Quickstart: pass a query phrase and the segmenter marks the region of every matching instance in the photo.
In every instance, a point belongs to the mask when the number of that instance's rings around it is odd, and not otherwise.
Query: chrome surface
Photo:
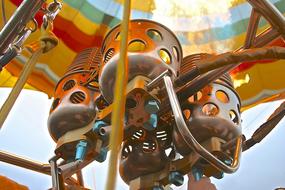
[[[180,64],[182,59],[182,48],[177,38],[171,30],[157,22],[140,19],[139,20],[130,20],[130,30],[128,42],[129,43],[128,50],[128,82],[137,76],[144,76],[152,80],[153,80],[166,70],[170,70],[174,76],[178,76]],[[115,78],[114,74],[116,70],[119,57],[120,42],[119,38],[120,34],[120,24],[110,31],[104,39],[102,48],[103,60],[99,75],[99,83],[102,94],[108,103],[112,103],[113,97],[113,91],[115,82]],[[151,30],[155,31],[162,37],[158,41],[147,34]],[[165,61],[160,53],[162,51],[166,52],[169,62]],[[135,42],[139,42],[138,49],[132,50],[131,45]]]

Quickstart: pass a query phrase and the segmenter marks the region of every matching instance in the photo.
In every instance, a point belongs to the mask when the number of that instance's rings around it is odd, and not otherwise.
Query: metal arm
[[[19,33],[23,30],[26,25],[33,17],[36,13],[42,6],[45,1],[46,0],[25,0],[17,9],[15,12],[4,27],[0,33],[0,55],[4,54],[4,53],[7,49],[10,43],[14,42],[13,41]]]
[[[164,76],[164,81],[167,92],[172,110],[173,112],[177,128],[184,140],[188,145],[191,148],[203,157],[207,161],[218,169],[223,171],[227,173],[233,173],[238,169],[239,165],[239,160],[242,149],[242,141],[241,137],[237,139],[236,150],[235,149],[234,159],[232,165],[230,166],[227,165],[218,159],[204,148],[204,147],[199,144],[189,130],[184,120],[180,105],[174,89],[173,86],[171,79],[169,76]]]

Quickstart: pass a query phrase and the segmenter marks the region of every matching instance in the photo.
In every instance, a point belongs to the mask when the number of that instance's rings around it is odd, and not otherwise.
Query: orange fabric
[[[4,176],[0,176],[0,189],[3,190],[28,190],[28,187],[21,185],[10,179]]]

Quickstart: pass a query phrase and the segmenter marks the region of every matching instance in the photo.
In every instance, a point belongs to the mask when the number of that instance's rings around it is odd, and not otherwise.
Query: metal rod
[[[58,158],[59,157],[55,156],[49,160],[50,165],[51,169],[52,183],[53,190],[64,190],[64,185],[63,181],[62,176],[60,176],[58,169],[57,162]]]
[[[283,37],[284,39],[285,37],[285,18],[279,10],[268,0],[247,0],[252,6],[260,12],[271,25],[272,27],[277,29],[281,34]]]
[[[186,124],[184,120],[183,114],[177,97],[170,77],[168,76],[164,76],[164,81],[168,96],[176,124],[176,126],[183,139],[188,146],[195,151],[211,164],[218,169],[223,171],[227,173],[232,173],[236,171],[239,167],[239,162],[242,149],[242,139],[238,138],[236,146],[236,150],[235,150],[233,162],[231,166],[229,166],[224,163],[209,152],[202,146],[199,144],[191,133]]]
[[[10,48],[9,49],[9,50],[5,52],[5,53],[0,59],[0,66],[1,68],[8,64],[8,63],[18,55],[18,49],[16,47],[12,47]]]
[[[48,175],[51,175],[51,168],[50,164],[46,163],[48,164],[38,162],[13,154],[4,151],[0,151],[0,161],[3,162],[16,166],[31,170],[37,172]],[[77,181],[74,178],[70,177],[66,179],[66,183],[72,185],[78,185]]]
[[[247,30],[245,43],[244,48],[247,49],[253,46],[255,40],[258,27],[261,16],[261,14],[260,13],[255,10],[257,9],[253,9],[251,13],[250,19]]]
[[[256,37],[254,42],[253,45],[254,48],[261,47],[267,44],[268,44],[279,37],[280,37],[281,34],[280,33],[277,29],[271,27],[265,30]]]
[[[9,46],[9,44],[13,42],[13,41],[19,33],[23,30],[26,25],[34,16],[42,6],[45,1],[46,0],[24,0],[11,17],[4,27],[0,33],[0,55],[4,54],[4,53],[7,49]]]
[[[44,174],[49,175],[50,175],[51,169],[49,164],[40,163],[35,161],[18,156],[4,151],[0,151],[0,161],[14,165],[24,168]]]
[[[171,72],[168,70],[167,70],[162,73],[157,77],[147,84],[146,86],[148,90],[151,90],[158,85],[159,82],[162,81],[162,80],[164,76],[165,75]]]
[[[82,169],[89,164],[95,160],[87,160],[81,161],[77,160],[79,161],[74,161],[58,167],[59,172],[63,179],[66,179],[70,177],[74,174]]]
[[[227,66],[222,67],[206,73],[197,77],[183,87],[177,90],[178,98],[181,102],[186,101],[189,97],[193,95],[198,91],[203,88],[207,85],[220,77],[224,74],[228,72],[236,67],[241,64],[237,62],[239,62],[244,61],[240,60],[235,62],[238,64],[225,65]],[[279,55],[281,59],[284,59],[284,55],[285,49],[280,47],[273,47],[271,48],[267,48],[267,50],[271,50],[278,49],[283,50],[278,54]],[[260,60],[261,56],[256,54],[256,58]],[[245,55],[247,53],[237,53],[236,55],[240,54],[240,55],[244,54]],[[249,59],[254,58],[254,56],[250,57],[247,58]],[[264,45],[266,44],[260,43],[260,45]],[[265,54],[261,55],[264,56],[268,56]],[[273,56],[278,55],[273,53]],[[218,63],[222,63],[218,65],[220,65],[223,63],[221,62]],[[235,61],[231,62],[229,63],[235,63],[233,62]],[[268,55],[269,57],[272,55]],[[225,60],[227,59],[222,58]],[[245,62],[247,59],[244,60]],[[231,54],[234,55],[236,54]]]
[[[80,186],[84,186],[84,182],[82,174],[82,171],[80,170],[76,172],[77,179]]]

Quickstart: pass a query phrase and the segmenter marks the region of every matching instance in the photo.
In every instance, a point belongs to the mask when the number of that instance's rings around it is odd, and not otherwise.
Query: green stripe
[[[104,24],[110,27],[114,27],[116,25],[120,22],[120,19],[117,18],[109,15],[101,11],[92,5],[87,1],[79,0],[65,0],[64,2],[71,7],[77,10],[78,11],[88,19],[93,22],[97,24]],[[116,11],[115,9],[114,11]]]
[[[246,19],[243,19],[237,22],[227,25],[223,27],[218,27],[193,33],[193,34],[198,36],[202,36],[203,37],[198,39],[198,38],[193,41],[188,41],[187,34],[188,36],[188,32],[179,33],[178,36],[179,39],[183,45],[199,45],[206,44],[212,41],[217,41],[230,39],[234,37],[242,34],[245,33],[249,22],[249,18]],[[285,0],[278,2],[274,5],[278,8],[280,12],[285,13]],[[263,27],[267,25],[268,25],[265,19],[261,19],[259,26],[259,27]]]
[[[196,40],[192,42],[187,38],[188,32],[176,32],[176,33],[182,45],[193,45],[193,44],[197,45],[206,44],[212,41],[217,41],[229,39],[242,34],[246,32],[247,26],[249,22],[249,18],[247,18],[230,24],[223,27],[218,27],[205,30],[198,31],[193,34],[198,36],[202,36],[202,38]],[[112,28],[120,22],[120,19],[119,19],[101,11],[88,2],[87,1],[71,0],[65,0],[65,3],[77,10],[88,19],[93,22],[97,24],[104,24]],[[285,0],[282,0],[275,3],[275,5],[284,15],[285,9]],[[260,28],[266,25],[265,21],[261,19]],[[114,10],[115,12],[119,10]]]

